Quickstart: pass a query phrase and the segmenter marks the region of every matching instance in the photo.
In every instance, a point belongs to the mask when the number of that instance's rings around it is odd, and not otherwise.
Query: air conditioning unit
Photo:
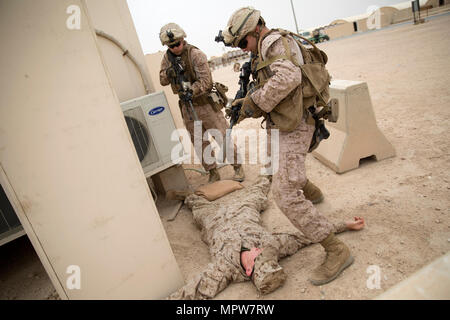
[[[0,184],[0,246],[9,242],[25,234],[25,232],[5,192],[2,186]]]
[[[164,92],[158,92],[120,103],[133,142],[144,172],[145,176],[149,177],[178,163],[181,163],[184,159],[185,154],[177,155],[177,159],[171,159],[172,150],[179,142],[179,136],[177,141],[171,141],[171,137],[176,128]]]

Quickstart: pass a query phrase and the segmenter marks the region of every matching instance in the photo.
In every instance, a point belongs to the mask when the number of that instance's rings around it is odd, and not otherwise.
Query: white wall
[[[125,299],[162,298],[182,285],[183,281],[160,220],[127,129],[118,99],[105,69],[91,21],[84,0],[0,1],[0,36],[3,48],[0,61],[0,180],[56,289],[62,298],[77,299]],[[70,290],[65,284],[69,276],[66,272],[70,264],[81,267],[81,289]],[[65,13],[70,4],[80,8],[80,29],[69,30],[66,23],[71,14]]]
[[[125,0],[86,0],[87,6],[94,28],[102,31],[112,36],[124,46],[136,60],[141,67],[147,80],[148,78],[150,92],[155,92],[154,87],[149,74],[142,49],[138,39],[132,18]],[[106,64],[112,84],[120,102],[147,95],[140,73],[129,57],[123,55],[121,49],[114,43],[102,37],[98,37],[98,41],[102,55]]]

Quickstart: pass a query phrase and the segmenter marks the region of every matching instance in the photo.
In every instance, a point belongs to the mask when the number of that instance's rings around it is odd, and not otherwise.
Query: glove
[[[237,104],[242,103],[242,106],[240,111],[240,115],[236,123],[240,122],[246,118],[250,117],[257,118],[261,117],[262,115],[261,109],[254,103],[249,94],[244,98],[235,100],[232,104],[233,107]]]
[[[193,95],[193,91],[190,89],[186,90],[186,91],[181,93],[180,95],[180,99],[186,102],[191,101],[192,101]]]
[[[176,77],[176,73],[173,67],[168,67],[170,68],[166,69],[166,74],[169,79],[177,78]]]
[[[232,109],[230,107],[226,107],[225,109],[225,113],[228,118],[230,118],[232,115]]]

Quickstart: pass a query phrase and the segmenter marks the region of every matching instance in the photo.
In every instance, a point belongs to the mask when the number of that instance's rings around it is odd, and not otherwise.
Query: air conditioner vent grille
[[[158,162],[159,158],[147,123],[143,112],[141,107],[140,106],[127,110],[124,113],[125,119],[134,145],[140,161],[143,167]]]

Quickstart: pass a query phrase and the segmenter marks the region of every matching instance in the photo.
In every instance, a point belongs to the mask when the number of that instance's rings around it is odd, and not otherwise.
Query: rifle
[[[249,62],[245,62],[241,68],[241,72],[239,78],[239,82],[240,88],[237,92],[235,96],[234,100],[243,98],[247,95],[248,85],[250,81],[251,69],[251,61],[247,61]],[[226,113],[230,119],[230,128],[231,130],[239,118],[242,105],[242,103],[240,103],[228,108],[230,110]]]
[[[250,76],[252,72],[251,67],[251,61],[254,55],[251,55],[250,61],[244,63],[240,70],[241,72],[239,78],[239,82],[240,88],[236,94],[234,100],[243,98],[247,95],[249,82],[250,82]],[[231,130],[239,118],[240,114],[240,110],[242,106],[242,102],[232,107],[227,107],[226,110],[227,119],[230,119],[230,128]],[[222,30],[219,30],[219,32],[215,39],[216,42],[222,42],[225,46],[230,47],[232,44],[225,42],[223,35]]]
[[[193,106],[192,99],[192,91],[190,88],[190,83],[186,80],[185,75],[185,71],[182,64],[181,57],[175,55],[168,50],[168,57],[174,69],[176,76],[176,83],[180,86],[182,100],[188,104],[190,112],[194,117],[194,121],[198,121],[199,119]]]
[[[339,114],[339,104],[337,99],[334,98],[329,101],[327,105],[323,106],[322,110],[316,114],[315,106],[309,106],[308,110],[311,114],[315,122],[315,129],[310,145],[308,152],[311,152],[317,148],[321,141],[321,140],[328,139],[330,135],[329,131],[325,127],[323,118],[331,122],[337,122]]]

